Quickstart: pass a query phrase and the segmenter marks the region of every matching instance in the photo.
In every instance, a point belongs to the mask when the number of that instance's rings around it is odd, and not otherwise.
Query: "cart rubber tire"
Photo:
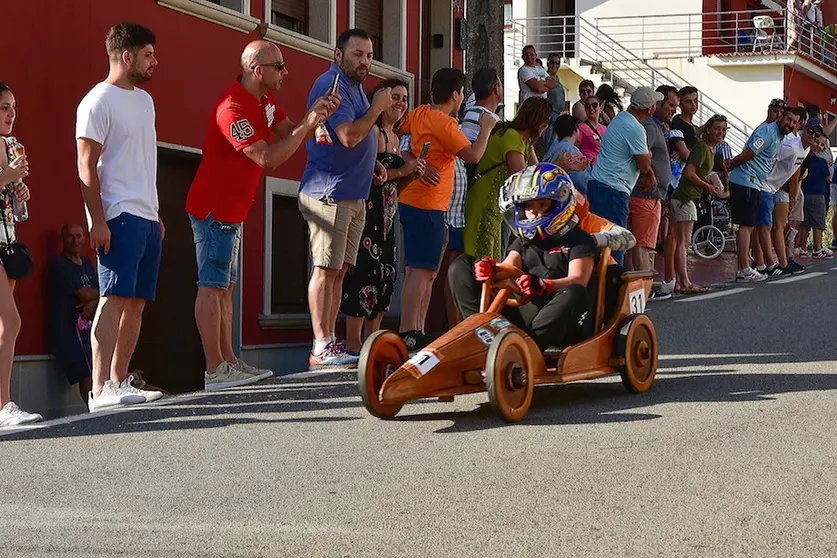
[[[623,384],[628,391],[635,393],[643,393],[650,389],[654,381],[658,364],[658,342],[656,330],[650,318],[643,314],[634,314],[626,318],[619,330],[616,346],[616,357],[625,359],[625,364],[620,368],[620,373]]]
[[[508,422],[516,422],[522,420],[528,411],[533,398],[534,384],[534,363],[524,339],[519,333],[510,329],[499,332],[490,345],[486,361],[485,382],[491,407],[500,414]]]
[[[724,252],[726,241],[724,233],[719,228],[712,225],[704,225],[695,230],[692,236],[691,247],[694,253],[700,258],[706,260],[714,259]],[[713,249],[711,252],[703,251],[706,244]]]
[[[408,358],[408,350],[402,339],[397,333],[386,330],[380,330],[373,333],[365,342],[361,351],[358,364],[358,387],[364,406],[370,414],[378,418],[385,419],[394,417],[401,409],[403,405],[384,405],[380,400],[380,390],[387,377],[401,367]]]

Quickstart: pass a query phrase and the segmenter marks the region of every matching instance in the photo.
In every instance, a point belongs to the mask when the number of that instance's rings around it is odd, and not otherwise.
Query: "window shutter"
[[[382,6],[380,0],[355,0],[355,27],[365,30],[371,35],[381,37]]]
[[[306,8],[307,0],[272,0],[272,8],[274,12],[278,12],[287,17],[304,22],[306,21]]]

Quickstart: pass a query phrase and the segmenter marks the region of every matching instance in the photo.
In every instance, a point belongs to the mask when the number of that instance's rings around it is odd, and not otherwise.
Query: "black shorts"
[[[730,202],[732,222],[737,225],[751,227],[756,226],[761,194],[759,188],[751,188],[734,183],[730,183]]]

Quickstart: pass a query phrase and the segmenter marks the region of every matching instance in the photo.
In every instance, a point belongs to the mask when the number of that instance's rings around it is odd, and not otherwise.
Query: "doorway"
[[[191,224],[185,209],[186,196],[201,159],[199,155],[161,148],[158,151],[158,193],[161,213],[166,229],[155,302],[146,305],[140,337],[132,361],[132,369],[142,370],[144,379],[149,383],[175,394],[204,389],[204,358],[200,338],[194,318],[194,304],[197,293],[197,266]]]

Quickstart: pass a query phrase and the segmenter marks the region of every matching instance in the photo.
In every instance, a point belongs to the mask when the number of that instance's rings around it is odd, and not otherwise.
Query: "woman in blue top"
[[[566,152],[577,155],[580,162],[583,157],[586,164],[582,170],[578,171],[571,171],[565,168],[573,182],[575,189],[587,195],[587,184],[590,174],[589,163],[577,146],[579,134],[578,124],[572,115],[562,115],[558,117],[553,125],[556,139],[544,157],[543,162],[558,164],[558,160],[561,155]]]

